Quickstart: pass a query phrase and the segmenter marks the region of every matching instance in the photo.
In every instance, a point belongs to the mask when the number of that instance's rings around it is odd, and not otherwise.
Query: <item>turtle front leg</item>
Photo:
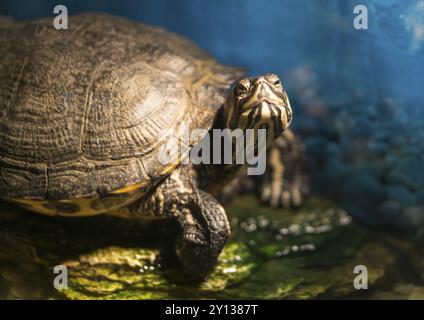
[[[152,217],[176,219],[181,227],[181,232],[176,241],[176,254],[182,263],[196,278],[203,279],[212,272],[217,263],[217,259],[225,244],[230,234],[230,229],[225,210],[213,196],[197,187],[197,175],[191,165],[181,165],[152,191],[140,200],[128,208],[131,215],[138,217]]]
[[[309,177],[306,168],[306,163],[304,147],[298,136],[294,134],[291,130],[285,130],[283,134],[274,141],[267,153],[267,169],[263,176],[259,177],[259,187],[261,201],[275,207],[298,207],[302,205],[310,192]]]
[[[194,199],[190,206],[183,211],[179,219],[182,230],[181,235],[177,238],[176,247],[176,253],[183,265],[196,274],[202,279],[212,272],[217,263],[217,259],[223,248],[227,240],[230,233],[230,229],[224,208],[209,194],[201,190],[196,190],[194,194]]]

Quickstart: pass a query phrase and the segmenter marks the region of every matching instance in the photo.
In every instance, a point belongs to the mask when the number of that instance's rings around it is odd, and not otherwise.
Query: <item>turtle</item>
[[[247,77],[244,69],[223,65],[185,37],[155,26],[107,14],[87,13],[69,17],[69,30],[55,30],[51,18],[15,23],[8,19],[0,27],[0,198],[32,211],[53,216],[76,217],[109,214],[130,219],[175,219],[180,230],[175,243],[175,252],[184,267],[201,280],[214,270],[219,255],[231,233],[224,206],[218,199],[225,199],[224,185],[234,190],[258,190],[261,200],[275,206],[300,206],[309,192],[302,145],[299,138],[289,128],[293,115],[288,95],[277,75],[273,73]],[[204,142],[208,133],[218,130],[265,130],[267,166],[263,176],[247,177],[244,163],[195,163],[189,160],[193,150]],[[201,129],[199,134],[182,139],[180,134],[187,127]],[[159,158],[167,154],[171,160],[167,162]]]

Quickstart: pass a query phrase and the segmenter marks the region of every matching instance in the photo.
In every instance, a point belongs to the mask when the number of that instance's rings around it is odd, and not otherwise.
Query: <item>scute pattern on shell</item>
[[[177,139],[172,139],[183,121],[195,128],[211,128],[217,110],[223,102],[228,88],[243,72],[239,69],[220,65],[189,40],[162,29],[104,14],[86,14],[70,17],[68,30],[54,30],[51,19],[19,23],[4,19],[0,20],[0,193],[5,198],[66,199],[103,194],[133,184],[143,182],[153,184],[170,170],[158,161],[157,154],[161,145]]]

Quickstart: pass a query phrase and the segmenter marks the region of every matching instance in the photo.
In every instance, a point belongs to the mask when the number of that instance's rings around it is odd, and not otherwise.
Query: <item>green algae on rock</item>
[[[227,206],[233,232],[219,259],[218,267],[204,283],[188,282],[190,277],[173,258],[168,256],[166,248],[167,240],[172,234],[172,226],[150,224],[140,225],[124,220],[108,217],[74,220],[41,217],[18,210],[19,216],[13,219],[14,207],[1,205],[0,212],[10,213],[0,226],[0,297],[11,299],[57,299],[234,299],[252,298],[259,299],[308,299],[358,297],[362,298],[395,297],[416,298],[421,296],[422,288],[419,284],[422,279],[422,256],[412,244],[374,231],[369,231],[352,222],[346,212],[323,200],[316,198],[310,199],[306,206],[299,210],[273,209],[260,205],[254,196],[245,196],[235,200]],[[69,271],[68,288],[58,291],[53,288],[53,267],[59,264],[66,265]],[[353,270],[356,265],[365,265],[368,269],[368,285],[371,290],[355,290],[353,286],[354,275]],[[405,268],[410,271],[407,276],[404,272]]]
[[[198,285],[176,283],[177,279],[181,282],[186,275],[183,270],[164,269],[161,264],[157,262],[159,255],[158,251],[133,248],[125,248],[112,247],[96,251],[91,254],[80,257],[79,261],[68,262],[70,272],[69,287],[63,290],[63,294],[72,299],[90,299],[94,298],[109,299],[154,299],[181,298],[185,296],[196,296],[202,293],[206,295],[210,292],[224,290],[227,286],[236,284],[249,275],[254,265],[250,260],[250,254],[242,244],[230,243],[224,250],[220,257],[218,266],[208,280]]]

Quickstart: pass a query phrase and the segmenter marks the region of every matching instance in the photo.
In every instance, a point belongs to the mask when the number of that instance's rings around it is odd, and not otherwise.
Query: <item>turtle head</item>
[[[272,141],[288,128],[292,119],[292,112],[289,100],[278,76],[274,74],[267,74],[263,76],[242,79],[236,82],[225,103],[224,110],[224,115],[226,123],[226,127],[232,130],[239,128],[244,130],[247,129],[267,129],[267,141]]]

